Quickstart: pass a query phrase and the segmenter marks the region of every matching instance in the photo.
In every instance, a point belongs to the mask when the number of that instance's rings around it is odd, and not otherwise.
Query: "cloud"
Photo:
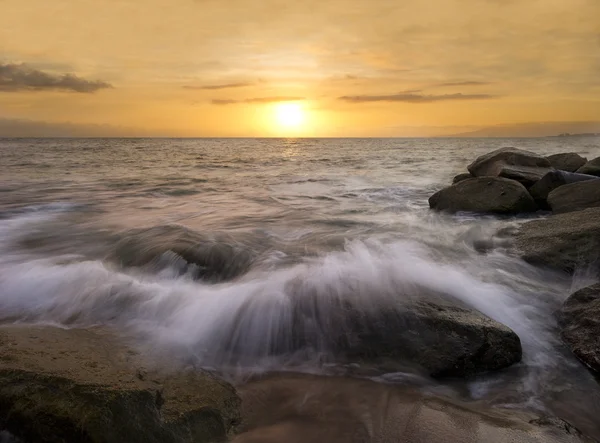
[[[491,83],[492,82],[474,81],[461,81],[459,82],[450,82],[437,84],[436,86],[443,87],[468,86],[479,86],[490,85]]]
[[[273,97],[259,97],[240,100],[228,99],[213,99],[210,103],[217,105],[245,104],[251,104],[256,103],[260,104],[273,103],[293,101],[301,101],[306,99],[304,97],[282,96],[275,96]]]
[[[465,94],[461,93],[434,95],[424,95],[408,91],[403,93],[388,95],[372,95],[342,96],[337,99],[352,103],[386,102],[426,103],[430,103],[444,101],[453,101],[472,100],[491,99],[497,97],[489,94]]]
[[[60,75],[52,74],[36,69],[30,67],[24,64],[0,64],[0,91],[5,92],[28,91],[58,90],[82,93],[92,93],[102,89],[112,88],[111,84],[101,81],[90,81],[72,74],[64,74]]]
[[[223,89],[236,88],[252,86],[254,83],[244,82],[240,82],[238,83],[219,84],[213,85],[200,85],[202,86],[189,85],[183,86],[184,89],[197,90],[219,90]]]

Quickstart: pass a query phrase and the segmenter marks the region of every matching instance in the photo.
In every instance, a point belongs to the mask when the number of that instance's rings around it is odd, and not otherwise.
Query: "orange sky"
[[[111,134],[185,136],[424,136],[462,133],[490,126],[545,122],[546,131],[561,130],[570,122],[600,121],[600,0],[299,0],[144,0],[0,0],[0,121],[28,120],[36,124],[89,127],[91,132]],[[277,118],[277,103],[298,102],[303,113],[303,122],[286,127]],[[595,127],[580,122],[577,128]],[[546,122],[565,122],[554,126]]]

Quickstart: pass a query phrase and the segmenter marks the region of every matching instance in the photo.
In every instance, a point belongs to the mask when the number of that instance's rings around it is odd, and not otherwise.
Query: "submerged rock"
[[[144,370],[136,354],[124,346],[108,331],[100,329],[70,330],[49,327],[5,326],[0,328],[0,428],[28,442],[62,443],[66,442],[193,443],[224,441],[240,420],[240,401],[234,389],[226,383],[200,372],[160,373]]]
[[[600,176],[600,157],[598,157],[591,160],[584,165],[579,169],[576,172],[583,174],[587,174],[591,175]]]
[[[474,178],[470,173],[463,173],[456,175],[453,179],[452,184],[454,184],[458,183],[467,179]]]
[[[538,205],[539,206],[545,209],[550,209],[547,199],[549,194],[556,189],[562,186],[583,181],[598,179],[596,176],[581,174],[567,172],[560,170],[556,170],[548,173],[540,180],[528,189],[530,193]]]
[[[560,315],[561,335],[563,339],[569,346],[575,355],[587,366],[600,374],[600,283],[592,286],[584,288],[574,293],[567,299],[562,308]]]
[[[567,153],[561,153],[548,156],[547,159],[550,163],[552,167],[558,170],[569,172],[575,172],[584,165],[588,162],[587,158],[583,157],[578,154],[573,152]]]
[[[468,166],[468,170],[473,176],[480,177],[502,177],[518,181],[528,187],[532,185],[539,180],[546,174],[552,170],[551,164],[548,159],[535,153],[515,148],[502,148],[481,156]]]
[[[551,208],[554,213],[563,213],[577,211],[589,208],[600,207],[600,177],[593,180],[589,180],[568,184],[552,191],[548,196],[548,202]]]
[[[429,202],[431,209],[455,213],[460,211],[486,213],[515,214],[525,212],[532,212],[537,210],[537,206],[525,187],[516,181],[497,177],[479,177],[465,180],[439,191],[430,197]]]
[[[600,207],[585,210],[556,215],[543,219],[531,221],[522,225],[515,237],[515,245],[516,252],[529,262],[571,272],[580,267],[590,267],[599,271],[598,262],[600,255]]]
[[[482,405],[457,401],[438,395],[427,394],[409,387],[374,382],[369,380],[337,377],[322,377],[287,373],[267,376],[249,382],[239,388],[243,403],[244,422],[239,435],[233,439],[233,443],[302,443],[309,442],[350,443],[569,443],[594,442],[567,422],[555,417],[541,417],[532,413],[515,409],[494,409]]]

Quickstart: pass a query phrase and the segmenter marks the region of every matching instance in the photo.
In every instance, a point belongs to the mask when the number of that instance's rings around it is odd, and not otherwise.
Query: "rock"
[[[589,180],[598,179],[595,176],[582,174],[572,173],[559,170],[555,170],[548,173],[540,180],[531,187],[529,188],[529,192],[539,206],[545,209],[551,209],[547,201],[550,192],[564,185]]]
[[[593,370],[600,373],[600,284],[596,284],[592,286],[584,288],[572,294],[563,305],[560,315],[561,336],[571,349],[574,354],[587,366]]]
[[[474,178],[473,177],[470,173],[463,173],[456,175],[453,179],[452,184],[455,184],[470,178]]]
[[[572,152],[568,153],[562,153],[548,156],[547,159],[550,163],[552,167],[558,170],[569,172],[575,172],[584,165],[586,164],[587,158],[583,157],[576,153]]]
[[[479,157],[472,163],[468,166],[468,170],[473,176],[480,177],[486,176],[498,177],[502,177],[518,181],[527,187],[532,185],[539,180],[546,174],[552,170],[550,162],[544,157],[531,152],[514,148],[502,148]]]
[[[141,370],[139,356],[125,346],[109,331],[99,328],[83,330],[28,326],[2,326],[0,330],[0,428],[28,442],[64,443],[71,442],[106,443],[110,442],[147,443],[211,442],[224,441],[240,420],[240,400],[231,385],[199,372],[164,373]]]
[[[528,262],[570,272],[580,267],[599,269],[597,261],[600,256],[600,207],[552,216],[545,219],[535,220],[523,224],[516,235],[514,245],[516,252],[522,256]]]
[[[597,176],[600,176],[600,157],[591,160],[581,167],[581,168],[576,171],[577,173],[586,174]]]
[[[550,192],[547,199],[552,211],[557,214],[582,210],[587,208],[600,207],[600,179],[596,179],[573,183],[560,187]]]
[[[431,377],[466,377],[480,373],[504,368],[520,361],[522,354],[521,344],[518,336],[509,328],[474,310],[439,302],[420,301],[411,303],[407,308],[386,309],[374,314],[362,313],[354,318],[347,327],[346,338],[341,337],[337,340],[338,348],[348,360],[353,362],[357,360],[371,364],[386,363],[394,361],[411,365],[415,364],[426,371]]]
[[[239,388],[243,401],[243,427],[232,443],[293,443],[316,442],[339,443],[524,443],[577,443],[593,441],[567,422],[555,417],[543,417],[515,408],[505,409],[485,407],[481,402],[471,404],[424,392],[407,386],[373,382],[369,380],[338,377],[324,377],[286,373],[267,376],[252,380]]]
[[[196,278],[215,283],[229,280],[244,274],[250,267],[255,257],[251,248],[246,248],[239,242],[225,235],[221,238],[201,234],[177,225],[168,225],[127,231],[117,243],[112,258],[121,265],[127,267],[136,267],[152,265],[162,266],[161,259],[171,264],[179,259],[185,262],[181,265],[182,273],[189,272],[192,266],[192,274]]]
[[[432,209],[454,213],[459,211],[485,213],[515,214],[525,212],[532,212],[537,210],[537,206],[525,187],[518,182],[504,178],[492,177],[479,177],[465,180],[440,191],[430,197],[429,204]]]

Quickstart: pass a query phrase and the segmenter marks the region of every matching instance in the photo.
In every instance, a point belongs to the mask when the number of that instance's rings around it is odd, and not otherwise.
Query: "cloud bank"
[[[0,91],[5,92],[32,91],[43,91],[52,90],[67,91],[81,93],[92,93],[102,89],[112,88],[111,84],[101,81],[90,81],[72,74],[68,74],[56,75],[32,68],[24,64],[0,64]]]
[[[263,104],[284,102],[293,101],[302,101],[306,99],[304,97],[284,96],[274,96],[272,97],[258,97],[245,99],[241,100],[231,99],[215,99],[211,100],[211,103],[217,105],[247,104]]]
[[[345,96],[337,98],[340,100],[351,103],[387,102],[423,103],[429,103],[447,101],[476,100],[489,99],[496,98],[496,96],[488,94],[465,94],[461,93],[434,95],[427,95],[409,92],[386,95],[367,95]]]

